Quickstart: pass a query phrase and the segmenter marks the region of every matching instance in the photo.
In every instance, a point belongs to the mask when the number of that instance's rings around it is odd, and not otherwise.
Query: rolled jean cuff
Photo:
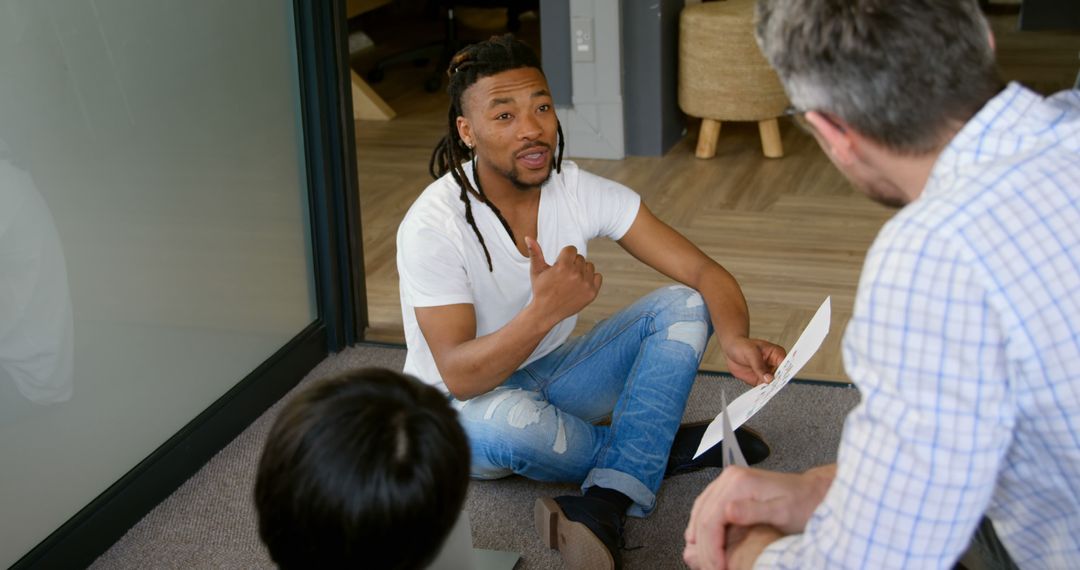
[[[636,478],[622,472],[606,468],[596,468],[591,470],[581,487],[583,492],[590,487],[595,486],[615,490],[629,497],[634,503],[627,512],[628,516],[645,517],[655,508],[655,494]]]

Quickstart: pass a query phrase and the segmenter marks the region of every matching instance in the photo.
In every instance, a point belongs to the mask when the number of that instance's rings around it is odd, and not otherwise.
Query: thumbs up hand
[[[524,237],[530,259],[530,274],[533,291],[533,303],[554,319],[554,324],[579,312],[596,298],[602,283],[602,274],[595,272],[595,266],[578,253],[575,246],[567,246],[561,250],[553,265],[547,263],[539,244],[532,238]]]

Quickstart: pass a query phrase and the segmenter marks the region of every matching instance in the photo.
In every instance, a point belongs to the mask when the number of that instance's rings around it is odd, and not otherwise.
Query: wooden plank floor
[[[851,313],[854,294],[865,251],[892,211],[861,196],[831,165],[811,137],[788,122],[780,123],[786,157],[768,160],[761,155],[756,124],[724,123],[715,159],[699,160],[693,156],[698,121],[689,121],[687,136],[662,157],[631,157],[621,161],[576,160],[583,168],[635,188],[653,211],[731,271],[741,283],[751,308],[752,334],[790,347],[825,296],[832,296],[832,330],[820,352],[798,376],[808,379],[846,381],[840,354],[841,335]],[[395,259],[395,231],[400,220],[416,196],[432,180],[426,171],[432,148],[447,129],[445,93],[428,94],[420,87],[431,68],[404,67],[388,70],[386,80],[373,86],[399,115],[390,122],[357,121],[356,138],[370,325],[367,339],[403,343]],[[1019,80],[1045,93],[1071,86],[1077,74],[1080,33],[1014,32],[1016,15],[999,15],[992,18],[1005,77]],[[590,245],[590,256],[606,279],[600,296],[578,319],[581,332],[622,306],[669,281],[633,259],[614,243],[598,240]],[[723,358],[713,341],[707,349],[702,369],[725,371]],[[526,20],[521,33],[526,39],[537,36],[536,20]],[[376,54],[354,58],[354,68],[362,72]]]

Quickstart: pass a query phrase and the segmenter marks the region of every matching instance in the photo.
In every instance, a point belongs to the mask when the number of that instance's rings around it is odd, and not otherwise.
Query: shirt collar
[[[1043,101],[1042,97],[1015,82],[1011,82],[1001,92],[990,100],[964,125],[943,150],[936,161],[923,193],[930,194],[949,185],[944,183],[958,171],[976,164],[993,162],[1003,156],[1010,156],[1039,143],[1040,137],[1034,136],[1038,130],[1039,121],[1027,113],[1030,109]]]

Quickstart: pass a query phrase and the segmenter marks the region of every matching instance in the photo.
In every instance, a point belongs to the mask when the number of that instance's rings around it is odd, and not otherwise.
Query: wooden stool
[[[687,115],[703,118],[696,153],[697,158],[710,158],[715,156],[721,121],[758,121],[764,156],[772,158],[783,157],[783,151],[777,118],[782,115],[789,102],[776,74],[762,55],[754,37],[754,0],[726,0],[685,6],[680,17],[678,98],[680,107]]]

